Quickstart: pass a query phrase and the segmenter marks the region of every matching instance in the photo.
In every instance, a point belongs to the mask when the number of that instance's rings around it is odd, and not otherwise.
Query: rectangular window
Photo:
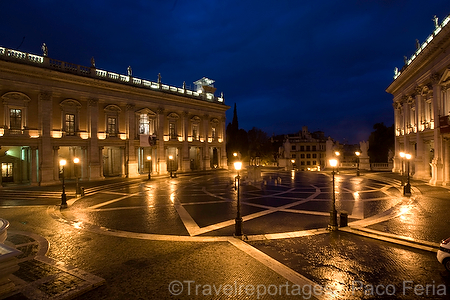
[[[198,124],[193,124],[192,131],[193,140],[197,141],[198,139],[199,141],[199,137]]]
[[[292,153],[291,158],[295,159],[296,158],[296,154],[293,154]]]
[[[306,157],[309,158],[311,158],[311,154],[308,153]]]
[[[305,154],[301,154],[301,158],[305,158]]]
[[[316,145],[313,145],[312,147],[312,151],[316,151]]]
[[[66,135],[72,136],[75,135],[75,115],[73,114],[66,114],[65,117],[65,131]]]
[[[317,158],[317,154],[315,153],[313,153],[312,156],[312,158]]]
[[[149,131],[150,127],[148,115],[146,114],[140,114],[139,125],[139,134],[150,134]]]
[[[310,146],[308,146],[310,145],[306,146],[306,151],[310,151]]]
[[[300,146],[300,151],[304,151],[304,146]]]
[[[20,109],[11,109],[10,112],[10,129],[15,130],[21,130],[22,128],[22,110]]]
[[[114,117],[108,117],[107,131],[110,137],[115,137],[117,135],[116,118]]]
[[[176,130],[175,123],[171,123],[173,122],[169,123],[169,133],[170,139],[177,139]]]
[[[314,164],[312,165],[316,165],[316,161],[311,162]]]
[[[292,145],[291,150],[295,151],[296,149],[296,145]]]

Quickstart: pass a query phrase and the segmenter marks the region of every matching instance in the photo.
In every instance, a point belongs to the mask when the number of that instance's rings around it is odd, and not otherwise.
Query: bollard
[[[348,213],[344,211],[343,210],[340,214],[340,227],[347,227],[348,225]]]
[[[85,194],[85,192],[84,187],[80,187],[80,191],[81,191],[80,195],[83,197]]]

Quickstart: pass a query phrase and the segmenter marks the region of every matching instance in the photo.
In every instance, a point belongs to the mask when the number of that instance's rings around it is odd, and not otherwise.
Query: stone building
[[[326,144],[326,139],[323,132],[318,132],[310,133],[307,127],[303,126],[301,131],[295,134],[291,134],[285,135],[283,144],[279,151],[279,157],[278,162],[280,167],[284,167],[290,169],[294,169],[304,171],[310,170],[311,171],[319,171],[324,168],[325,164]]]
[[[448,185],[450,181],[450,124],[449,120],[450,110],[450,16],[448,16],[441,22],[434,17],[434,31],[421,43],[417,40],[415,53],[409,58],[405,57],[405,65],[400,70],[396,68],[393,82],[389,86],[386,91],[393,95],[393,102],[395,117],[395,150],[393,172],[406,172],[407,164],[410,164],[410,171],[414,178],[429,180],[433,184],[443,184]],[[401,152],[412,154],[409,162],[404,158],[400,157]]]
[[[96,68],[93,57],[89,67],[65,62],[48,57],[47,47],[43,44],[43,55],[36,55],[0,47],[0,96],[2,103],[0,110],[0,161],[2,172],[2,184],[11,183],[48,184],[58,182],[62,168],[59,163],[63,159],[67,161],[64,172],[66,178],[79,178],[83,180],[96,180],[111,176],[136,177],[142,174],[165,174],[171,171],[185,172],[215,168],[226,168],[225,129],[225,113],[228,108],[222,97],[215,96],[214,80],[203,78],[195,82],[197,89],[193,90],[163,84],[159,75],[156,82],[133,77],[131,66],[127,71],[127,76]],[[74,163],[74,158],[79,158],[79,163]]]

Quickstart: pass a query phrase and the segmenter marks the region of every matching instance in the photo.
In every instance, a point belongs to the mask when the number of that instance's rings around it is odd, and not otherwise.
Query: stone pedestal
[[[7,229],[9,226],[9,222],[7,220],[1,219],[0,220],[0,243],[4,243],[5,239],[6,241],[7,233]]]
[[[9,226],[9,221],[2,219],[0,219],[0,297],[10,292],[14,289],[14,283],[9,279],[9,275],[19,270],[18,259],[15,257],[23,253],[16,249],[8,246],[2,243],[6,240],[7,234],[7,229]]]
[[[257,182],[262,180],[261,173],[261,167],[259,166],[249,166],[247,170],[248,170],[248,180],[251,182]]]

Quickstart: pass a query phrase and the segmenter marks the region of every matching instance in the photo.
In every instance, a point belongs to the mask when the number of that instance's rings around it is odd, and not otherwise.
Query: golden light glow
[[[29,130],[30,139],[31,138],[39,138],[39,131],[37,130]]]
[[[89,138],[89,134],[86,132],[80,132],[79,135],[81,139],[88,139]]]
[[[173,156],[171,155],[169,155],[169,160],[172,160],[173,158]]]
[[[234,157],[237,157],[238,154],[235,152],[233,154]]]
[[[335,153],[336,156],[339,156],[340,154],[339,150],[338,152],[337,150]]]
[[[330,166],[335,167],[337,166],[337,160],[335,159],[330,159],[329,162]]]
[[[151,155],[147,156],[147,160],[150,161],[151,160],[151,156],[149,156]]]
[[[401,152],[399,153],[400,157],[404,158],[405,157],[405,153],[403,152]]]
[[[358,156],[360,156],[361,153],[358,151],[357,151],[354,153]]]
[[[62,136],[62,131],[54,130],[53,130],[51,134],[53,138],[61,138]]]
[[[97,134],[98,138],[98,139],[102,140],[106,139],[106,133],[102,132],[100,132]]]
[[[65,159],[61,159],[59,163],[60,163],[60,166],[65,166],[66,164],[66,160]]]
[[[75,157],[73,160],[74,163],[76,164],[80,162],[79,158]]]
[[[409,160],[409,158],[410,160],[412,156],[410,155],[412,154],[405,154],[405,158]]]
[[[234,166],[235,170],[239,171],[240,169],[241,171],[242,166],[242,162],[234,162]]]

